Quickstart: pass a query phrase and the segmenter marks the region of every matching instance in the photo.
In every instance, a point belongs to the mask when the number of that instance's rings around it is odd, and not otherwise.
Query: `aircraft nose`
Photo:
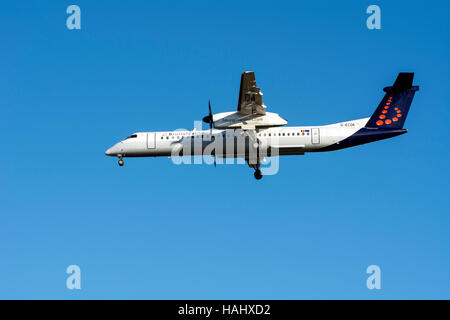
[[[110,156],[114,155],[113,154],[112,148],[113,149],[112,147],[110,148],[105,151],[105,155]]]
[[[118,152],[118,150],[117,145],[115,145],[111,147],[105,151],[105,155],[110,156],[117,156]]]
[[[117,143],[105,151],[105,155],[110,156],[118,156],[123,153],[123,144],[124,143],[120,142],[118,143]]]

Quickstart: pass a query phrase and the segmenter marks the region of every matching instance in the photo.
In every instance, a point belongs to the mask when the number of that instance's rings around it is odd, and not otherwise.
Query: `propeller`
[[[213,117],[210,100],[208,102],[209,114],[210,115],[206,116],[202,119],[204,123],[209,123],[210,129],[210,134],[212,138],[212,129],[214,124]],[[216,168],[216,155],[214,151],[214,165]]]
[[[209,123],[210,127],[210,134],[212,134],[212,129],[214,124],[212,111],[211,106],[210,99],[208,103],[209,111],[209,115],[204,117],[202,120],[206,123]]]

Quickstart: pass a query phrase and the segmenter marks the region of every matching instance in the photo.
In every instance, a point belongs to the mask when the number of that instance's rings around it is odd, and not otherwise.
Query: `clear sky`
[[[251,299],[352,298],[369,299],[450,298],[450,202],[449,198],[450,48],[449,1],[169,1],[12,1],[0,4],[0,129],[3,153],[0,162],[0,298],[79,299],[103,298],[170,299]],[[289,120],[289,125],[319,125],[371,116],[383,95],[382,88],[392,84],[398,72],[416,72],[415,84],[420,85],[405,125],[409,133],[396,138],[340,151],[281,158],[279,174],[256,181],[247,165],[175,165],[167,158],[126,159],[124,168],[103,152],[114,143],[134,132],[193,128],[193,121],[205,117],[209,98],[215,113],[236,109],[241,71],[254,70],[268,109]],[[74,3],[81,7],[82,30],[66,29],[66,7]],[[81,266],[82,290],[66,289],[66,267],[73,264]],[[366,29],[366,8],[373,3],[381,7],[381,30]],[[370,265],[380,265],[382,290],[366,289],[366,268]]]

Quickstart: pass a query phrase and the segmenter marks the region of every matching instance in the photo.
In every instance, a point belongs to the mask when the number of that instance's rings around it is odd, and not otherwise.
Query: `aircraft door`
[[[156,146],[156,136],[154,132],[151,132],[147,133],[147,148],[150,149],[154,149]]]
[[[312,128],[311,138],[312,140],[312,144],[319,144],[320,142],[320,133],[319,128]]]

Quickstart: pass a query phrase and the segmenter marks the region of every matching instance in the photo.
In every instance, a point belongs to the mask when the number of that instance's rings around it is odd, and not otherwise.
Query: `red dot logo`
[[[384,124],[385,123],[381,120],[379,120],[375,123],[379,126],[380,126]]]
[[[382,115],[379,116],[380,119],[385,119],[386,117],[386,116],[382,114]]]
[[[388,119],[384,122],[387,124],[391,124],[393,122],[389,119]]]
[[[398,118],[402,117],[402,115],[400,112],[398,115],[397,113],[397,117],[400,117]]]
[[[398,120],[397,116],[396,118],[395,116],[392,120],[395,122],[399,121]]]
[[[387,110],[383,110],[382,113],[385,114],[387,113]]]

